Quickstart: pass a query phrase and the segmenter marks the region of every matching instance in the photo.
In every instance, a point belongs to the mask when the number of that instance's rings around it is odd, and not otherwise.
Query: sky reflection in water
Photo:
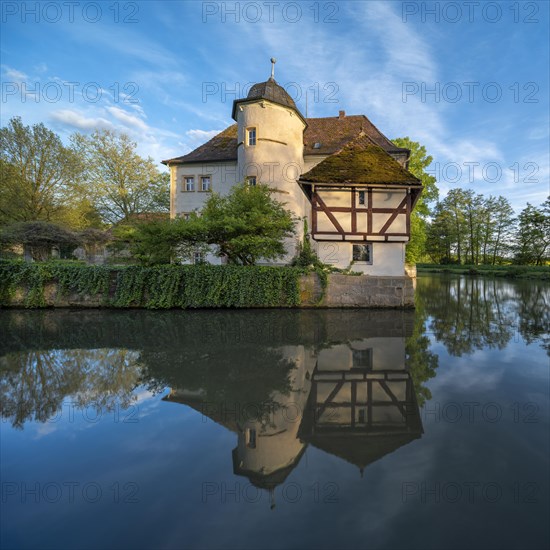
[[[98,547],[281,548],[285,547],[350,548],[540,548],[548,546],[548,368],[549,286],[537,283],[450,277],[419,277],[416,312],[388,311],[1,311],[0,367],[2,490],[2,547],[87,548]]]

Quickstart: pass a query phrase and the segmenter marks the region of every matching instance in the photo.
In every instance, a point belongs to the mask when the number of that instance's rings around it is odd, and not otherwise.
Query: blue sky
[[[307,90],[309,117],[336,116],[341,109],[348,114],[365,114],[390,138],[407,135],[425,145],[434,159],[433,170],[443,196],[451,187],[471,188],[480,193],[506,196],[518,212],[528,202],[539,205],[549,193],[549,2],[413,2],[409,1],[293,2],[248,2],[151,1],[143,2],[2,2],[1,64],[2,88],[1,121],[4,126],[11,116],[20,115],[26,124],[42,122],[66,139],[75,131],[88,132],[99,126],[129,133],[138,144],[140,153],[158,161],[188,152],[231,123],[231,101],[246,94],[251,83],[266,80],[270,73],[269,57],[277,57],[275,79],[288,90],[304,113]]]

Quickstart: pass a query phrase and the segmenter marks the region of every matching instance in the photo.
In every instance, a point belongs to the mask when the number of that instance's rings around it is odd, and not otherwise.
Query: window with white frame
[[[246,179],[248,185],[251,186],[256,186],[257,182],[257,180],[256,176],[248,176]]]
[[[360,263],[373,264],[372,244],[353,244],[353,261]]]
[[[205,192],[206,191],[210,191],[211,189],[211,176],[202,176],[200,182],[201,180],[201,191]]]
[[[196,264],[202,264],[206,262],[206,258],[204,253],[201,251],[195,251],[193,257],[193,263]]]
[[[247,128],[246,133],[246,137],[247,137],[246,141],[248,146],[255,146],[256,144],[256,129],[257,128],[253,127],[251,128]]]
[[[182,191],[190,192],[195,190],[195,180],[194,176],[184,176],[183,179],[183,184]]]

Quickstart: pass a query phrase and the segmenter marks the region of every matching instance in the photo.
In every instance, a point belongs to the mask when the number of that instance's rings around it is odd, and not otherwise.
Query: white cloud
[[[197,142],[204,143],[206,142],[222,131],[223,130],[213,130],[207,131],[199,129],[192,129],[185,132],[191,139]]]
[[[10,79],[17,82],[21,82],[25,81],[29,79],[28,75],[23,72],[5,65],[1,65],[4,72],[4,76],[6,79]]]
[[[149,131],[150,129],[148,125],[139,118],[133,115],[128,113],[122,109],[118,107],[107,107],[106,110],[116,119],[128,127],[132,127],[144,131]]]
[[[107,129],[114,129],[113,123],[102,117],[91,118],[85,116],[81,113],[74,110],[66,109],[61,109],[51,113],[50,118],[55,121],[67,126],[81,130],[85,130],[88,131],[100,128]]]

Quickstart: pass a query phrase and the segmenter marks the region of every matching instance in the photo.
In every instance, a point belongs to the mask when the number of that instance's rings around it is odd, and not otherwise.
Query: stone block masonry
[[[414,308],[414,279],[408,276],[397,277],[381,276],[356,276],[337,274],[329,274],[325,292],[316,273],[301,278],[301,307],[355,308]]]

